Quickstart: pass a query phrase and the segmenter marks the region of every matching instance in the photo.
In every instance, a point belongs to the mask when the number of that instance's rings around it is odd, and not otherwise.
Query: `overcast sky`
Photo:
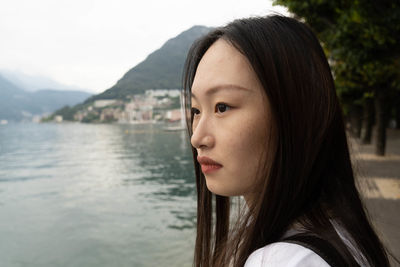
[[[67,85],[72,85],[84,88],[93,93],[99,93],[112,86],[121,78],[124,73],[145,59],[147,55],[159,48],[169,39],[188,29],[194,25],[217,26],[223,25],[236,18],[246,17],[254,15],[265,15],[275,12],[287,14],[286,9],[272,5],[271,0],[196,0],[144,0],[138,1],[126,0],[0,0],[0,69],[20,71],[27,74],[45,76]]]

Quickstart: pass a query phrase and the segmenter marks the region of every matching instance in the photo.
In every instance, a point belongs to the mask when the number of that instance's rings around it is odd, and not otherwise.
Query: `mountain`
[[[14,71],[3,69],[0,71],[0,75],[1,75],[16,86],[25,91],[33,92],[40,90],[44,88],[51,88],[52,90],[85,91],[87,90],[74,86],[70,86],[62,84],[50,78],[42,76],[34,75],[29,75],[19,71]]]
[[[114,86],[100,94],[91,97],[84,103],[92,102],[99,99],[124,99],[127,95],[140,94],[149,89],[174,89],[181,88],[182,73],[184,64],[189,48],[195,40],[204,35],[212,29],[204,26],[194,26],[175,37],[169,40],[159,49],[150,54],[145,60],[128,71]]]
[[[75,105],[82,102],[86,99],[92,95],[86,92],[78,91],[63,91],[48,89],[44,89],[37,91],[30,94],[32,101],[36,105],[40,107],[40,113],[47,113],[52,112],[66,105],[71,106]]]
[[[19,120],[23,118],[23,112],[25,107],[28,107],[29,99],[27,96],[26,92],[16,86],[7,80],[0,76],[0,120],[4,119],[11,120],[15,120],[13,119]]]
[[[0,120],[6,119],[12,121],[31,120],[31,117],[35,115],[40,115],[52,112],[66,105],[74,105],[83,101],[89,97],[89,93],[78,91],[61,91],[48,89],[32,92],[28,92],[23,90],[11,82],[0,75]]]

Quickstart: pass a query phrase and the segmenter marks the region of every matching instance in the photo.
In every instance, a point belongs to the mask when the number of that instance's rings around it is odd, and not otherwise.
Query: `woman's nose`
[[[208,121],[203,119],[202,121],[201,118],[197,125],[193,128],[193,133],[191,139],[191,143],[193,147],[197,149],[206,148],[210,148],[214,145],[215,141],[215,138],[213,137],[212,130],[212,126]]]

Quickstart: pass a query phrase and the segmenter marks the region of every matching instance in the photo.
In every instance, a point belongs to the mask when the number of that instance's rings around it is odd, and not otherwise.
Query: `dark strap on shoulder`
[[[307,248],[311,250],[317,254],[327,262],[330,266],[334,267],[338,267],[347,266],[346,262],[339,252],[327,241],[315,236],[298,234],[285,238],[280,242],[284,242],[297,244]]]

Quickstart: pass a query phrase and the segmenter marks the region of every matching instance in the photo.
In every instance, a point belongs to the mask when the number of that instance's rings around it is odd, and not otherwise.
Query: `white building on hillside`
[[[145,91],[145,95],[149,97],[179,97],[181,93],[181,90],[177,89],[151,89]]]
[[[94,105],[94,107],[99,108],[105,107],[113,104],[117,102],[117,100],[115,99],[104,99],[100,100],[95,100]]]

